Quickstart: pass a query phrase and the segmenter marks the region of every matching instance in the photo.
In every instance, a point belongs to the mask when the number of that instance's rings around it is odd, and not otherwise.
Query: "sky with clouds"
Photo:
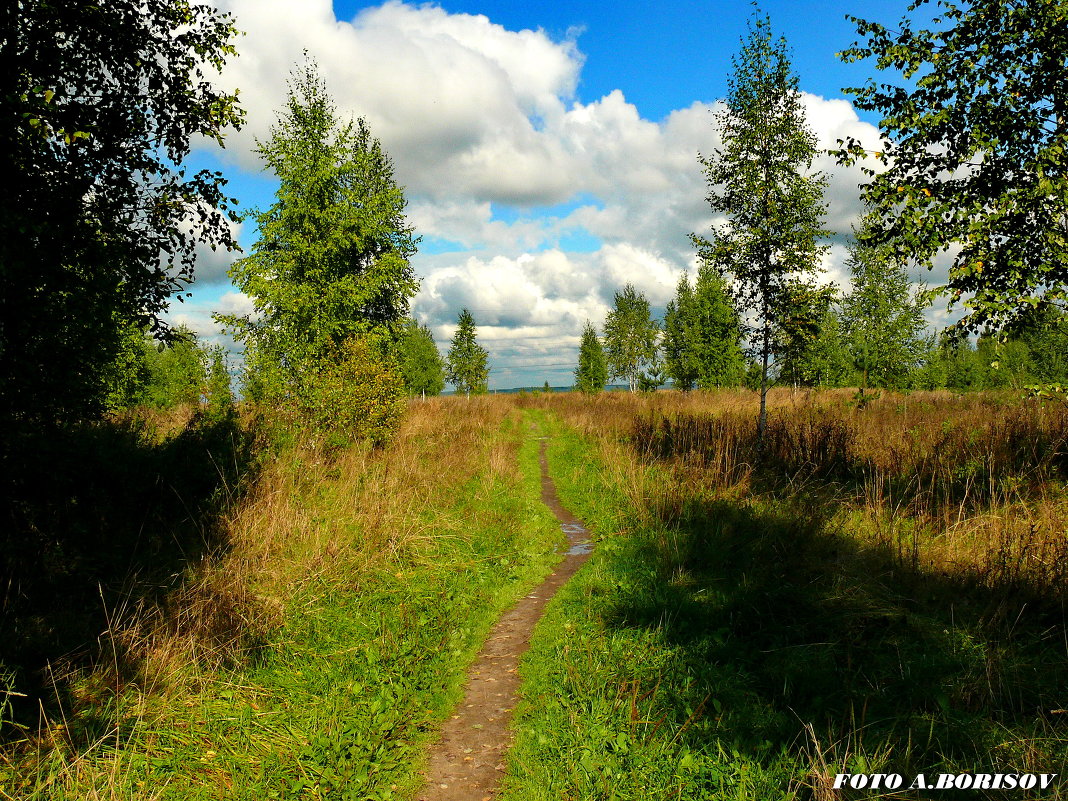
[[[414,316],[430,326],[444,354],[463,306],[474,313],[480,342],[490,351],[490,388],[572,383],[581,329],[587,318],[600,327],[617,291],[631,281],[661,313],[683,271],[696,266],[689,233],[707,231],[711,221],[698,155],[718,146],[712,112],[727,90],[727,77],[753,6],[741,3],[525,3],[461,1],[417,5],[393,0],[382,4],[319,0],[213,0],[232,15],[243,35],[221,81],[238,89],[248,120],[243,130],[229,135],[224,151],[208,144],[194,152],[191,164],[223,170],[243,209],[270,205],[275,185],[254,154],[255,139],[265,139],[286,95],[286,78],[305,50],[316,59],[342,114],[364,117],[391,157],[408,199],[408,218],[423,238],[413,264],[423,283],[412,305]],[[875,120],[858,116],[841,87],[865,83],[871,66],[842,64],[835,55],[857,39],[848,12],[889,23],[899,18],[905,3],[796,2],[763,3],[775,31],[788,39],[810,126],[824,149],[850,135],[877,147]],[[242,313],[252,306],[229,282],[226,270],[236,254],[201,253],[191,297],[173,307],[170,317],[215,340],[221,336],[211,312]],[[824,155],[814,165],[829,175],[827,227],[837,233],[825,261],[827,279],[845,284],[845,237],[859,214],[859,170],[841,168]],[[255,242],[254,225],[238,224],[238,240],[247,251]]]

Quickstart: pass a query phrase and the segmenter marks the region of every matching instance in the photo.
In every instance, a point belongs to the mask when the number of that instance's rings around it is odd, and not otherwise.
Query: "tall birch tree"
[[[726,265],[733,279],[733,295],[741,310],[748,313],[750,349],[760,362],[760,403],[758,438],[762,444],[767,415],[768,366],[773,350],[773,331],[787,309],[790,287],[817,274],[819,257],[827,248],[819,240],[829,234],[821,225],[826,177],[811,168],[817,151],[816,138],[806,123],[796,75],[791,68],[785,38],[774,39],[769,18],[757,16],[749,23],[749,33],[733,62],[734,70],[728,81],[729,93],[722,110],[715,115],[723,146],[700,158],[708,186],[707,200],[713,213],[727,217],[724,224],[714,224],[707,236],[692,236],[702,259]]]

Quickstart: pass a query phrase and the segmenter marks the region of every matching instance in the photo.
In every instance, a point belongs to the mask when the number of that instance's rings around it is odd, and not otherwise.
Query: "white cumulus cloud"
[[[555,38],[541,30],[510,31],[483,15],[449,13],[438,6],[390,1],[347,20],[337,19],[328,0],[215,0],[246,34],[220,80],[240,89],[249,124],[227,144],[232,158],[244,169],[259,169],[253,138],[265,138],[286,95],[286,77],[306,51],[316,59],[343,116],[364,116],[390,155],[409,199],[409,219],[428,240],[451,242],[456,253],[432,249],[416,256],[415,267],[424,284],[412,308],[432,325],[439,344],[446,344],[460,308],[470,307],[487,342],[494,341],[496,367],[574,360],[582,324],[587,318],[600,325],[616,291],[630,281],[660,310],[672,296],[679,274],[695,262],[689,234],[706,232],[712,220],[698,154],[709,154],[720,144],[713,124],[715,107],[698,100],[658,121],[647,120],[619,89],[586,104],[575,99],[584,59],[576,37]],[[850,135],[877,148],[878,130],[859,119],[848,101],[803,94],[808,122],[825,150]],[[827,227],[843,238],[859,215],[859,168],[839,168],[830,155],[821,155],[813,166],[829,174]],[[837,243],[825,260],[829,279],[843,282],[845,249]],[[221,266],[205,268],[205,277],[220,274]]]

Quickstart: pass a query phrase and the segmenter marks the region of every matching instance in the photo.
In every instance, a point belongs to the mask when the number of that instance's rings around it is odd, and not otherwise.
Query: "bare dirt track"
[[[549,600],[577,571],[589,556],[588,530],[561,505],[547,467],[546,443],[543,437],[540,450],[541,500],[553,511],[568,539],[569,546],[565,556],[553,573],[498,620],[469,671],[463,700],[444,726],[441,739],[431,750],[424,791],[417,797],[422,801],[483,801],[495,798],[501,774],[505,767],[504,756],[511,743],[510,723],[519,685],[518,662],[529,646],[529,639]]]

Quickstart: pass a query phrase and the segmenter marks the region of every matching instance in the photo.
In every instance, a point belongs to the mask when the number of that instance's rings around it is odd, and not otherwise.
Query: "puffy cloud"
[[[569,157],[558,138],[538,130],[538,121],[560,118],[577,82],[583,60],[573,40],[554,41],[542,31],[508,31],[482,15],[450,14],[435,5],[410,6],[394,1],[363,11],[349,22],[335,20],[329,0],[295,3],[290,0],[217,0],[220,8],[232,12],[246,36],[239,42],[240,57],[227,64],[221,83],[241,87],[242,102],[248,113],[248,124],[230,142],[240,163],[254,167],[253,138],[265,138],[287,91],[284,78],[306,49],[317,61],[341,112],[365,117],[395,159],[399,178],[416,194],[439,198],[468,193],[507,203],[552,203],[567,198]]]
[[[862,207],[859,199],[860,185],[865,180],[859,166],[847,168],[839,166],[827,151],[839,147],[838,142],[853,138],[870,150],[881,149],[881,141],[878,130],[874,126],[860,120],[852,104],[842,99],[827,99],[803,92],[802,101],[808,123],[817,138],[817,146],[822,152],[812,165],[829,177],[825,199],[829,206],[825,225],[842,241],[851,234],[851,226],[858,220]],[[866,166],[877,169],[878,164],[872,159]]]
[[[232,357],[238,356],[240,350],[230,335],[224,332],[223,326],[213,318],[216,313],[243,316],[254,312],[253,300],[244,294],[236,291],[226,291],[218,296],[195,296],[191,299],[178,303],[172,303],[164,315],[167,322],[173,326],[184,325],[194,332],[201,340],[213,345],[218,344],[223,346]]]
[[[258,169],[252,139],[266,137],[285,96],[285,78],[306,49],[317,61],[342,115],[364,115],[392,158],[410,201],[408,216],[429,245],[414,263],[424,285],[412,308],[432,324],[440,345],[450,337],[460,307],[470,307],[487,342],[494,341],[496,366],[552,356],[573,359],[584,319],[602,322],[615,292],[629,280],[660,310],[672,295],[679,273],[695,264],[689,234],[706,232],[712,220],[698,155],[718,147],[713,105],[697,101],[657,121],[646,120],[618,89],[587,104],[574,99],[584,59],[574,36],[554,39],[542,30],[510,31],[482,15],[452,14],[435,5],[410,5],[393,0],[346,20],[336,20],[330,0],[215,0],[247,34],[237,43],[241,56],[228,65],[221,81],[240,88],[249,123],[227,146],[240,166]],[[841,243],[860,210],[857,185],[863,180],[859,168],[841,168],[826,154],[813,165],[829,174],[827,227],[839,235],[824,263],[828,279],[843,284],[845,250]],[[859,119],[848,101],[803,94],[808,122],[825,150],[850,135],[877,149],[878,130]],[[222,275],[226,265],[206,260],[200,280]]]
[[[581,330],[587,319],[601,327],[612,306],[613,293],[629,282],[645,294],[656,311],[669,301],[681,270],[657,255],[628,244],[604,246],[594,253],[568,253],[555,249],[513,257],[497,256],[490,258],[452,256],[452,263],[439,265],[427,278],[413,304],[413,314],[430,325],[443,352],[456,329],[456,318],[461,308],[468,308],[476,320],[479,341],[490,352],[491,376],[503,386],[531,382],[539,370],[552,381],[566,381],[576,362]]]
[[[194,279],[197,285],[216,284],[224,284],[230,281],[228,272],[234,261],[242,255],[236,251],[228,251],[223,248],[213,249],[201,242],[195,249],[195,262]],[[241,232],[241,224],[230,223],[235,242]]]

